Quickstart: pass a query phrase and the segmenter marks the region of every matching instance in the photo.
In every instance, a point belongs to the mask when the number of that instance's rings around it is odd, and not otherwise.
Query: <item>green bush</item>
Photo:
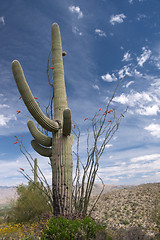
[[[39,188],[36,186],[31,182],[29,182],[28,186],[20,185],[17,188],[18,197],[17,201],[12,201],[10,204],[10,209],[7,213],[7,222],[21,223],[31,221],[29,220],[34,220],[38,217],[39,218],[42,214],[46,212],[50,212],[49,203],[48,204],[48,199],[44,193],[43,195],[42,188],[39,183]]]
[[[63,240],[72,240],[76,239],[80,240],[91,239],[98,239],[100,238],[96,238],[96,234],[99,230],[104,231],[104,226],[100,226],[95,223],[91,218],[87,217],[81,220],[77,219],[65,219],[67,218],[60,216],[62,217],[52,217],[49,221],[47,227],[48,228],[45,228],[43,233],[41,236],[41,240],[50,240],[54,239]]]

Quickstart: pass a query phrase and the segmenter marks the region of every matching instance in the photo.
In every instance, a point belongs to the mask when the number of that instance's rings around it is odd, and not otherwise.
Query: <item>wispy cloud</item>
[[[135,82],[133,81],[131,81],[126,84],[126,88],[127,88],[133,83]]]
[[[76,13],[78,15],[78,19],[83,18],[83,14],[82,11],[81,11],[79,6],[69,6],[69,9],[72,13]]]
[[[97,85],[93,85],[93,88],[99,90],[99,86]]]
[[[125,65],[122,69],[120,69],[118,73],[119,75],[120,80],[121,79],[125,77],[126,76],[132,76],[133,75],[129,65]]]
[[[6,25],[5,24],[4,16],[1,16],[0,18],[0,22],[2,25]]]
[[[108,72],[106,75],[103,75],[101,76],[102,80],[107,81],[105,82],[110,82],[117,81],[117,79],[114,73],[110,75]]]
[[[158,159],[160,159],[160,154],[149,154],[151,155],[146,155],[133,158],[129,161],[133,162],[137,162],[148,161],[152,161]]]
[[[10,108],[10,106],[5,104],[0,104],[0,108]]]
[[[141,175],[141,177],[144,176],[148,176],[149,182],[150,180],[151,183],[152,179],[157,181],[159,176],[160,160],[160,154],[150,154],[148,155],[144,155],[132,158],[127,162],[122,162],[112,166],[108,167],[100,167],[98,171],[98,175],[101,176],[102,179],[110,182],[115,181],[119,182],[122,179],[127,179],[134,178],[137,176]],[[153,176],[157,175],[157,177],[156,178]]]
[[[95,33],[101,37],[106,37],[106,33],[102,30],[99,29],[95,29]]]
[[[144,14],[138,14],[137,19],[139,21],[146,18],[148,17]]]
[[[72,26],[72,30],[74,34],[82,36],[80,35],[82,35],[82,31],[81,33],[80,31],[75,25],[73,28]]]
[[[138,65],[142,67],[145,62],[150,58],[152,52],[150,52],[152,51],[146,48],[147,47],[142,47],[142,50],[143,52],[140,57],[137,57],[137,59]]]
[[[129,51],[125,53],[123,58],[122,61],[130,61],[131,59],[131,53],[130,55]]]
[[[117,23],[123,23],[123,22],[126,17],[124,14],[118,14],[116,15],[112,15],[110,19],[110,23],[113,25],[115,25]]]

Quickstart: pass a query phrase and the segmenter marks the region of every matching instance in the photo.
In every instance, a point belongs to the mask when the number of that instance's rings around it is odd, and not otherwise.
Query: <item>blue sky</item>
[[[27,81],[33,94],[42,105],[48,105],[51,92],[46,73],[47,61],[51,46],[51,24],[57,22],[60,28],[63,48],[67,53],[64,59],[65,78],[68,104],[72,112],[72,119],[76,121],[81,131],[80,146],[79,152],[81,161],[86,165],[86,143],[87,129],[91,124],[90,120],[84,122],[85,118],[92,118],[101,107],[103,112],[119,80],[126,76],[119,88],[110,108],[115,108],[118,117],[128,106],[128,110],[121,122],[120,127],[106,148],[104,153],[99,161],[98,175],[102,178],[105,184],[137,184],[152,182],[160,182],[160,17],[159,13],[160,1],[156,0],[94,0],[90,1],[60,0],[12,0],[1,1],[0,16],[0,141],[0,186],[12,186],[27,182],[23,176],[18,172],[19,168],[24,168],[26,173],[32,175],[28,162],[20,150],[18,144],[14,144],[15,140],[14,134],[20,139],[23,134],[23,143],[33,158],[37,157],[40,166],[44,172],[47,179],[51,184],[51,170],[48,163],[49,159],[38,155],[32,148],[30,143],[32,137],[27,127],[27,122],[30,116],[20,96],[12,74],[11,63],[15,58],[20,61]],[[76,160],[74,156],[73,167],[73,177],[75,173]],[[97,176],[95,183],[102,183]],[[76,150],[76,141],[73,146],[73,150]],[[81,167],[81,177],[83,172]],[[17,114],[18,109],[21,113]],[[43,112],[46,109],[42,107]]]

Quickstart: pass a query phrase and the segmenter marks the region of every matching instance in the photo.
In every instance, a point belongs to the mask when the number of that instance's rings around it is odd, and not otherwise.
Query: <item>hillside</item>
[[[158,202],[160,205],[160,183],[151,183],[147,184],[144,184],[128,188],[129,189],[121,189],[106,193],[101,196],[96,206],[95,210],[91,213],[91,217],[104,223],[112,230],[118,229],[122,227],[126,229],[131,226],[141,226],[148,235],[153,236],[157,233],[158,229],[156,223],[152,220],[151,216],[153,212],[155,205]],[[96,198],[95,196],[91,197],[89,209],[88,207],[88,213]]]
[[[16,187],[0,187],[0,207],[3,205],[10,203],[9,202],[12,198],[15,199],[17,198],[16,189]]]

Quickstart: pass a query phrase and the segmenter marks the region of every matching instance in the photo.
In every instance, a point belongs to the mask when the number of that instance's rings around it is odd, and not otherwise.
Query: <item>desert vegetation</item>
[[[0,212],[1,217],[0,234],[0,239],[22,239],[26,240],[33,239],[75,239],[124,240],[134,240],[138,239],[147,240],[147,239],[154,240],[160,239],[160,229],[159,225],[160,217],[159,199],[160,191],[160,183],[146,184],[135,186],[130,188],[117,190],[103,194],[100,198],[90,217],[81,218],[81,216],[77,217],[54,217],[46,200],[46,196],[37,188],[31,182],[26,186],[21,185],[17,187],[18,199],[15,201],[12,200],[8,206]],[[88,211],[89,211],[97,196],[92,196],[90,200]]]

